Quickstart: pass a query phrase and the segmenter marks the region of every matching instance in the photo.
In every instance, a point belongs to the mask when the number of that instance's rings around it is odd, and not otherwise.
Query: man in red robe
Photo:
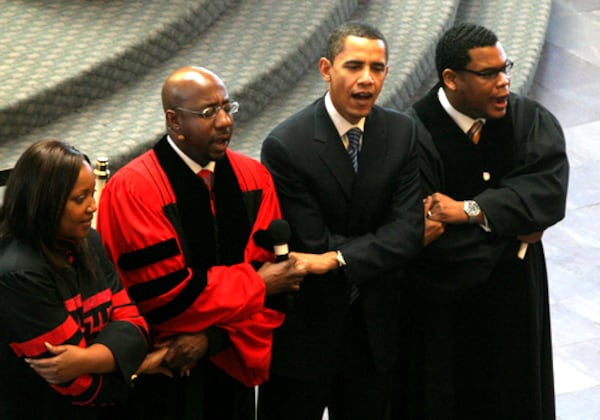
[[[280,217],[279,206],[270,174],[259,162],[227,149],[233,131],[233,115],[240,105],[230,100],[226,87],[218,76],[204,68],[184,67],[171,74],[163,86],[162,99],[168,133],[153,148],[124,166],[113,176],[104,189],[99,207],[98,228],[110,258],[114,261],[124,284],[147,320],[156,344],[171,346],[164,363],[178,372],[173,379],[158,375],[139,377],[131,407],[133,418],[247,419],[254,416],[254,397],[253,386],[266,380],[270,363],[272,331],[283,322],[284,314],[265,307],[265,296],[298,290],[305,269],[293,259],[275,264],[272,253],[257,246],[252,239],[255,232],[267,229],[272,220]]]

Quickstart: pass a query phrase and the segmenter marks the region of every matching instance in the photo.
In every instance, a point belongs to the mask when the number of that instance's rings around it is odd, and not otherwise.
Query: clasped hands
[[[95,344],[86,348],[68,344],[56,345],[45,343],[46,348],[53,355],[45,358],[25,358],[25,362],[40,376],[50,384],[58,384],[67,382],[85,374],[99,374],[113,372],[116,368],[116,364],[109,349],[101,344]],[[163,374],[172,378],[177,371],[180,375],[188,375],[191,369],[206,353],[208,346],[208,339],[205,332],[193,334],[183,334],[169,340],[157,344],[152,352],[148,353],[134,376],[141,374]]]
[[[180,375],[189,375],[191,369],[206,353],[208,346],[208,336],[203,332],[191,334],[181,334],[172,339],[162,342],[155,346],[154,350],[148,354],[136,374],[164,374],[172,378],[174,372]],[[332,251],[321,254],[311,254],[290,252],[288,260],[276,263],[266,262],[257,271],[265,283],[267,294],[295,291],[299,290],[301,282],[306,274],[322,274],[337,267],[336,251]]]
[[[203,332],[190,334],[181,334],[169,340],[157,344],[154,350],[148,354],[136,374],[164,374],[172,378],[174,373],[181,375],[189,375],[190,371],[199,360],[205,356],[208,348],[208,336]],[[267,294],[295,291],[299,290],[301,282],[307,273],[322,274],[337,267],[336,251],[332,251],[322,254],[310,254],[290,252],[288,260],[276,263],[266,262],[257,271],[265,283]]]
[[[192,369],[198,361],[204,357],[208,348],[208,335],[204,332],[197,333],[181,334],[175,337],[159,343],[155,344],[154,350],[148,354],[138,369],[135,375],[144,374],[162,374],[172,378],[176,372],[181,376],[189,376]]]
[[[425,230],[424,237],[424,245],[427,245],[437,239],[444,233],[446,224],[460,224],[468,222],[468,217],[464,210],[464,201],[457,201],[442,193],[437,192],[423,199],[424,209]],[[527,234],[518,235],[517,239],[522,242],[529,244],[537,242],[543,237],[543,231],[539,231]]]

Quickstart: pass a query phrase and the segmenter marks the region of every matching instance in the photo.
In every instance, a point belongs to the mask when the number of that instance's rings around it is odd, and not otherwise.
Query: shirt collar
[[[185,154],[185,153],[180,150],[169,135],[167,135],[167,140],[169,144],[175,152],[192,171],[196,174],[203,169],[211,170],[209,171],[214,172],[216,161],[210,161],[207,165],[203,167]]]
[[[333,104],[329,91],[325,96],[325,106],[328,114],[335,126],[338,133],[340,137],[344,136],[348,130],[354,127],[359,127],[364,134],[364,126],[366,118],[364,117],[359,120],[356,124],[352,124],[345,119],[337,110]]]
[[[443,87],[440,87],[437,93],[438,99],[440,103],[449,116],[451,117],[464,133],[468,132],[470,128],[476,120],[481,120],[484,124],[486,120],[483,118],[474,119],[462,113],[455,109],[449,101]]]

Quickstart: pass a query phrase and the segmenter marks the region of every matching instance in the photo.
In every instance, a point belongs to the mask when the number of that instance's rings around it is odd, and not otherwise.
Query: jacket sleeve
[[[43,358],[52,356],[46,349],[44,343],[48,342],[54,345],[69,344],[85,348],[94,342],[83,335],[84,329],[72,315],[68,309],[71,304],[81,298],[77,296],[69,302],[62,301],[55,285],[56,280],[42,273],[29,271],[5,274],[0,281],[0,289],[1,323],[12,350],[17,357]],[[103,403],[114,403],[125,399],[130,383],[126,372],[114,372],[107,374],[84,374],[65,384],[48,385],[76,405],[93,405]],[[119,344],[123,352],[131,351],[132,364],[139,364],[146,353],[146,341],[138,329],[128,324],[126,342]],[[107,289],[99,292],[81,304],[112,304],[111,292]],[[106,344],[112,349],[110,339]]]
[[[144,358],[149,347],[149,340],[148,327],[145,319],[141,316],[137,307],[131,300],[127,292],[123,287],[113,265],[108,259],[96,231],[91,231],[90,240],[95,252],[99,275],[102,281],[110,291],[111,301],[110,322],[99,332],[94,341],[110,348],[119,369],[124,380],[129,382],[131,377],[137,370]],[[140,337],[145,338],[140,341]]]
[[[299,142],[297,126],[275,129],[263,142],[261,159],[273,175],[284,215],[292,225],[294,250],[317,253],[341,249],[347,262],[345,277],[350,283],[367,282],[380,279],[391,271],[402,270],[407,262],[418,254],[421,247],[423,231],[423,222],[420,185],[416,151],[416,135],[413,123],[406,117],[389,116],[394,120],[386,119],[388,114],[381,112],[381,126],[394,133],[382,136],[377,126],[373,127],[371,148],[389,146],[390,153],[377,162],[377,169],[386,175],[382,177],[385,185],[373,183],[366,175],[357,181],[387,191],[371,202],[353,206],[350,202],[334,201],[345,199],[338,181],[332,172],[338,170],[342,173],[343,169],[340,159],[324,164],[324,155],[332,155],[331,137],[322,144],[316,141]],[[378,212],[377,216],[368,218],[368,223],[356,223],[350,210],[361,208],[355,213]],[[305,136],[311,138],[316,135],[309,131]],[[366,153],[366,143],[361,153]],[[365,127],[365,137],[369,130]]]

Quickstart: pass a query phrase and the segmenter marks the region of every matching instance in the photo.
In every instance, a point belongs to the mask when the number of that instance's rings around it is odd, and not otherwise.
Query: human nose
[[[374,82],[374,80],[371,69],[367,66],[366,65],[360,75],[359,83],[368,84],[370,84]]]
[[[220,127],[231,125],[233,124],[233,119],[232,114],[229,113],[224,110],[223,107],[219,107],[217,113],[215,117],[215,126]]]
[[[501,71],[500,73],[499,71],[499,77],[497,78],[497,82],[499,86],[501,86],[510,85],[511,79],[510,73]]]
[[[95,199],[92,196],[91,201],[86,209],[87,212],[90,213],[95,213],[97,210],[97,203]]]

